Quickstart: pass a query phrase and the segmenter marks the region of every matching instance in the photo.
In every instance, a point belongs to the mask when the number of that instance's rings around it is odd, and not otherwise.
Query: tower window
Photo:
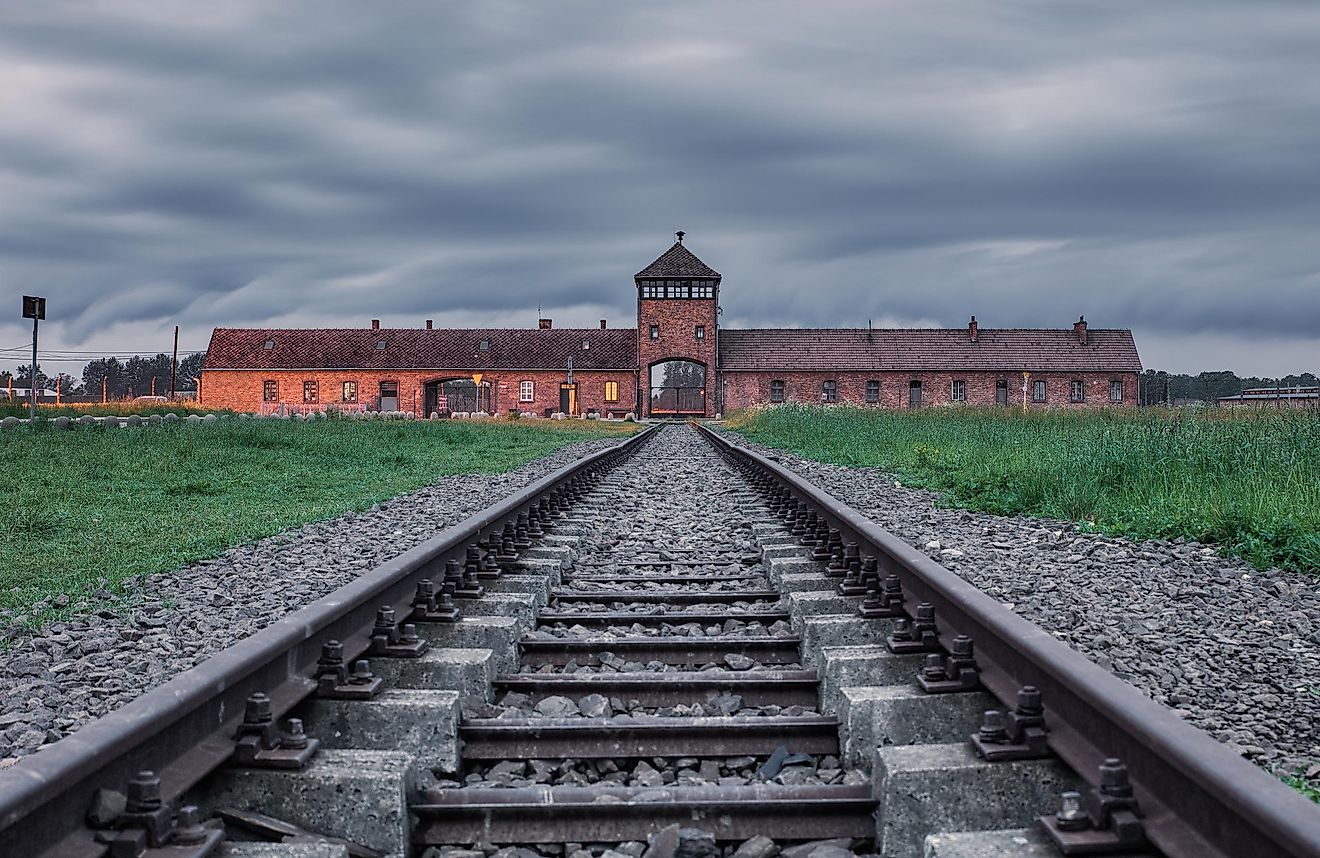
[[[649,336],[650,340],[654,341],[659,339],[659,324],[651,324],[649,327]]]
[[[697,325],[695,328],[695,340],[702,343],[705,339],[705,325]]]

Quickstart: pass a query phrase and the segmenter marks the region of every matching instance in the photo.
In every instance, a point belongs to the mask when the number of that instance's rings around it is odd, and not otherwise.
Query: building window
[[[618,383],[614,381],[606,381],[604,384],[604,401],[609,402],[618,402]]]
[[[659,339],[659,324],[651,324],[649,327],[649,336],[650,340],[654,341]]]
[[[342,381],[341,401],[347,403],[356,403],[358,400],[358,383],[355,381]]]
[[[481,339],[479,342],[479,350],[484,351],[488,351],[490,348],[490,339]]]
[[[695,328],[695,340],[702,343],[705,339],[705,325],[697,325]]]
[[[267,380],[263,382],[263,402],[278,402],[278,383],[274,380]]]
[[[823,382],[822,389],[822,400],[825,402],[837,402],[838,394],[838,387],[836,381],[831,380]]]
[[[770,400],[777,403],[785,401],[785,382],[782,380],[772,380],[770,387]]]
[[[534,382],[530,380],[522,380],[519,385],[519,402],[530,402],[534,401]]]
[[[1110,385],[1110,402],[1123,402],[1123,382],[1120,380],[1111,380]]]
[[[866,403],[875,404],[879,403],[880,385],[879,380],[868,380],[866,383]]]
[[[1085,397],[1085,386],[1083,381],[1079,380],[1072,380],[1070,383],[1070,401],[1076,403],[1084,402]]]
[[[268,350],[273,350],[274,346],[274,339],[267,339],[263,345],[263,349]]]
[[[710,281],[701,281],[694,283],[692,289],[692,298],[703,298],[708,299],[713,297],[714,287]]]
[[[388,345],[388,341],[383,339],[377,342],[375,348],[382,351],[387,349]]]
[[[1032,400],[1035,402],[1046,402],[1046,382],[1043,380],[1037,380],[1033,382],[1033,389]]]
[[[966,402],[966,389],[964,380],[953,380],[951,383],[951,399],[955,402]]]
[[[590,346],[588,339],[584,338],[581,341],[581,350],[588,350]]]
[[[317,381],[313,380],[308,380],[303,382],[303,403],[314,403],[319,402],[319,386]]]

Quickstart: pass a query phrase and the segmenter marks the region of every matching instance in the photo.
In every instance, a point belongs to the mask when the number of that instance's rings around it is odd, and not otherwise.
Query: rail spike
[[[1108,758],[1099,767],[1099,785],[1088,789],[1085,794],[1071,791],[1062,792],[1060,809],[1054,814],[1037,818],[1039,823],[1058,849],[1065,855],[1126,853],[1143,849],[1148,844],[1142,819],[1144,814],[1133,794],[1126,767],[1118,758]]]
[[[984,714],[981,728],[969,738],[973,749],[982,758],[991,762],[1043,758],[1049,756],[1044,710],[1040,691],[1033,686],[1024,686],[1018,691],[1016,708],[1006,713],[988,709]]]

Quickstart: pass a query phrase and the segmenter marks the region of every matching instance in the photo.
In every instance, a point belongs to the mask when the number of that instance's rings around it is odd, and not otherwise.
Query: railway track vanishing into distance
[[[500,855],[639,856],[651,835],[650,855],[719,854],[742,842],[738,858],[765,858],[788,842],[821,841],[785,854],[799,858],[835,858],[848,852],[937,856],[1084,854],[1199,856],[1320,856],[1320,810],[1285,786],[814,486],[706,427],[652,428],[547,476],[0,774],[0,855],[191,858],[259,853],[239,842],[305,833],[336,837],[350,855],[481,855],[452,848],[484,844],[523,846]],[[310,855],[306,843],[260,854]]]

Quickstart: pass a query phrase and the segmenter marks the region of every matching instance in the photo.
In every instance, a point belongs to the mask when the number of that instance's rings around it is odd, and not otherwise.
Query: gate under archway
[[[700,363],[687,360],[671,360],[653,364],[650,369],[649,414],[660,416],[703,416],[706,411],[706,367]]]
[[[469,413],[483,411],[490,413],[490,387],[486,385],[478,386],[470,377],[443,381],[428,382],[424,387],[425,413],[428,417],[432,413]]]

